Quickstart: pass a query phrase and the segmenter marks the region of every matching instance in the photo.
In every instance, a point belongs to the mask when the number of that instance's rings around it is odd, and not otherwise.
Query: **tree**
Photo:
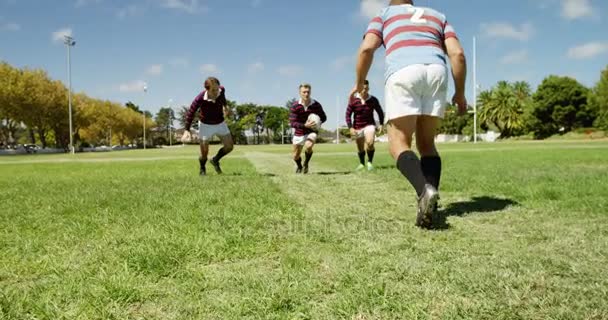
[[[472,114],[458,115],[456,106],[450,106],[447,107],[443,121],[442,121],[438,130],[439,133],[461,135],[459,134],[463,134],[463,129],[469,125],[473,123],[473,118]]]
[[[590,96],[590,104],[594,110],[596,110],[598,116],[594,123],[594,126],[603,130],[608,130],[608,65],[601,73],[600,79],[594,88]]]
[[[125,107],[134,111],[138,113],[142,114],[142,112],[139,107],[130,101],[128,101],[125,105]]]
[[[5,62],[1,62],[0,65],[0,145],[6,145],[13,144],[18,138],[16,134],[19,128],[20,121],[18,121],[16,101],[14,86],[15,86],[19,74],[18,70],[14,68]]]
[[[269,106],[267,109],[266,116],[264,120],[264,126],[268,129],[272,130],[274,134],[273,141],[280,142],[284,133],[281,130],[289,128],[289,110],[281,107]]]
[[[530,85],[524,82],[518,82],[511,84],[506,81],[499,81],[497,85],[490,90],[481,92],[478,97],[479,113],[479,119],[482,124],[494,126],[500,131],[502,137],[509,137],[523,133],[524,125],[524,110],[529,107],[530,101]]]
[[[575,128],[579,128],[591,126],[597,115],[595,111],[589,107],[587,103],[589,90],[577,81],[569,77],[549,76],[543,80],[533,97],[531,129],[536,138],[545,138],[551,135],[561,132],[568,132]]]
[[[170,128],[172,128],[172,123],[175,116],[174,112],[171,108],[163,107],[157,112],[156,119],[157,131],[161,134],[166,136],[166,140],[169,140],[169,136]]]

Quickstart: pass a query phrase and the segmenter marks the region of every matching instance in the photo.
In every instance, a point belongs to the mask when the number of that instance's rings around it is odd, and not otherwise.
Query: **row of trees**
[[[15,68],[4,62],[0,62],[0,145],[8,146],[20,143],[40,144],[44,148],[51,145],[61,148],[67,149],[69,144],[68,103],[68,89],[59,81],[50,79],[46,72],[37,69]],[[73,129],[76,146],[89,144],[100,145],[142,143],[144,114],[145,114],[150,134],[155,126],[151,114],[141,112],[137,106],[131,105],[124,106],[120,104],[105,100],[94,99],[82,93],[73,94]]]
[[[544,79],[534,93],[527,82],[498,82],[493,88],[481,92],[478,97],[479,124],[482,131],[492,129],[500,132],[503,138],[525,135],[540,139],[582,128],[596,128],[608,131],[608,66],[601,74],[600,80],[593,89],[587,88],[574,79],[568,77],[550,76]],[[69,142],[67,88],[59,81],[50,79],[45,71],[34,69],[17,69],[1,61],[0,66],[0,146],[29,142],[39,144],[45,147],[52,145],[67,149]],[[147,136],[153,144],[167,144],[175,132],[172,127],[174,120],[178,120],[181,127],[185,126],[186,107],[178,108],[177,117],[172,108],[162,107],[155,116],[130,102],[124,105],[105,100],[94,99],[82,93],[73,95],[73,116],[75,145],[112,145],[141,144],[143,122],[146,117]],[[280,142],[283,135],[289,132],[288,113],[293,100],[289,100],[283,107],[258,105],[251,103],[239,104],[229,100],[229,106],[232,111],[226,121],[237,143],[259,143]],[[440,129],[441,133],[473,135],[473,119],[471,114],[459,118],[449,110]],[[246,136],[254,137],[253,141]]]
[[[599,82],[591,89],[586,87],[571,77],[549,76],[544,79],[534,93],[527,82],[517,82],[511,83],[504,81],[498,82],[493,88],[481,92],[478,97],[478,112],[480,126],[482,130],[492,129],[500,132],[502,139],[515,136],[529,135],[537,139],[547,138],[552,135],[565,133],[578,129],[596,128],[602,130],[608,130],[608,66],[601,74]],[[449,113],[442,125],[441,131],[445,133],[471,135],[473,127],[471,114],[460,119]]]

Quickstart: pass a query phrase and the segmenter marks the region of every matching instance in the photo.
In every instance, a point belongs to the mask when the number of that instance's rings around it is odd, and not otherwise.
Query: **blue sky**
[[[298,95],[298,83],[309,82],[313,85],[313,97],[323,104],[329,117],[326,128],[335,128],[338,96],[341,124],[347,95],[353,84],[355,54],[368,21],[389,0],[311,0],[305,1],[285,0],[0,0],[0,59],[18,67],[42,68],[48,71],[51,77],[67,82],[66,49],[57,38],[69,33],[78,41],[72,52],[72,77],[74,90],[99,98],[123,103],[130,100],[153,112],[172,101],[172,106],[188,105],[197,94],[205,77],[215,74],[226,87],[228,99],[259,104],[282,105],[289,99]],[[417,5],[429,5],[445,13],[457,31],[469,58],[469,82],[467,95],[472,98],[472,37],[477,36],[478,83],[486,89],[500,80],[526,80],[535,88],[548,74],[573,76],[588,87],[595,84],[602,69],[608,65],[608,0],[532,0],[488,1],[420,0]],[[377,52],[370,78],[372,93],[383,100],[383,48]],[[143,94],[142,83],[148,83],[149,91]]]

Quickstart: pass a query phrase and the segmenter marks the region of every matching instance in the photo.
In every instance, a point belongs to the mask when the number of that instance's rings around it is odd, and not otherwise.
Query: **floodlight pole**
[[[340,104],[340,100],[339,96],[336,96],[336,144],[338,144],[340,143],[339,134],[339,118]]]
[[[68,79],[68,95],[69,129],[69,136],[70,150],[71,154],[75,154],[75,151],[73,143],[73,131],[72,108],[72,102],[71,91],[72,87],[71,82],[71,61],[70,48],[75,46],[76,42],[74,40],[71,36],[65,35],[64,38],[64,43],[67,48],[67,57]]]
[[[476,52],[476,37],[473,37],[473,80],[474,84],[473,86],[474,98],[473,102],[474,114],[474,143],[477,143],[478,140],[477,135],[477,90],[476,65],[477,61]]]
[[[143,149],[146,150],[146,114],[142,106],[143,122]],[[147,84],[144,84],[143,88],[144,94],[147,93]]]

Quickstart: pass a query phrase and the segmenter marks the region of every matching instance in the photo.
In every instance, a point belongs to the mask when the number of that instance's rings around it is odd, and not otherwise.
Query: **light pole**
[[[69,115],[69,136],[70,150],[72,154],[76,154],[75,153],[73,142],[73,134],[72,113],[72,109],[71,86],[71,67],[70,48],[75,46],[76,42],[74,40],[71,36],[65,35],[64,38],[64,43],[67,48],[67,57],[68,79],[68,105],[69,111],[68,109]]]
[[[172,99],[169,99],[168,104],[170,114],[169,115],[169,126],[168,131],[169,129],[169,134],[170,146],[172,146],[172,134],[173,116],[173,111],[171,107],[171,105],[173,101]]]
[[[143,107],[142,106],[143,120],[143,149],[146,150],[146,114]],[[144,84],[143,87],[144,94],[147,93],[147,88],[148,90],[147,84]]]
[[[338,96],[336,96],[336,136],[336,144],[338,144],[340,143],[339,130],[340,106],[340,97]]]
[[[474,118],[474,143],[477,143],[478,138],[477,137],[477,90],[478,90],[476,74],[476,65],[477,61],[476,52],[476,37],[473,37],[473,68],[474,96],[473,100]]]

